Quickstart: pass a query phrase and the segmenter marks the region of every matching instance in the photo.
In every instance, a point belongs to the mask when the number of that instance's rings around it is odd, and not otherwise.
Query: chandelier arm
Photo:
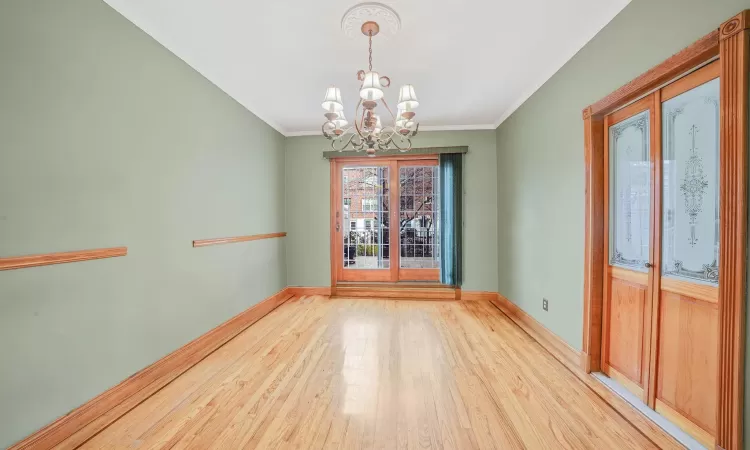
[[[325,126],[328,124],[332,124],[332,122],[330,121],[326,121],[321,125],[321,129],[323,136],[329,139],[334,139],[334,136],[325,131]]]
[[[336,151],[340,152],[345,150],[351,143],[352,145],[352,141],[355,135],[354,136],[353,134],[349,136],[348,140],[346,140],[345,144],[339,148],[336,147],[336,142],[343,142],[344,140],[340,138],[341,139],[336,139],[332,140],[331,144],[331,148]]]
[[[395,140],[391,140],[391,144],[395,147],[400,151],[406,151],[411,150],[412,146],[411,140],[407,137],[406,138],[402,137],[400,139],[401,142],[405,141],[409,144],[405,147],[402,147],[397,144]]]
[[[354,124],[357,134],[361,137],[362,137],[362,133],[360,129],[361,124],[362,125],[364,119],[363,115],[360,119],[359,114],[359,110],[361,106],[362,101],[361,97],[355,109],[355,115]]]

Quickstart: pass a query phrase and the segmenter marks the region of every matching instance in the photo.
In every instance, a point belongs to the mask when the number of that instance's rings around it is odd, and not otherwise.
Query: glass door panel
[[[614,266],[625,267],[633,270],[646,271],[645,264],[649,259],[651,183],[650,174],[650,148],[649,111],[646,110],[609,128],[610,156],[610,263]]]
[[[439,218],[438,199],[438,166],[407,166],[399,168],[400,194],[400,209],[399,213],[400,239],[400,268],[439,268],[439,249],[436,230]]]
[[[698,281],[718,285],[719,216],[719,79],[717,78],[663,102],[663,208],[662,275],[666,277]]]
[[[399,279],[406,281],[439,281],[439,270],[440,266],[438,234],[439,216],[439,168],[434,160],[400,161],[399,166],[399,224]]]
[[[340,252],[342,272],[342,280],[351,281],[390,281],[391,256],[390,245],[390,167],[386,165],[374,165],[370,166],[341,167],[341,205],[342,217],[340,222],[342,227]]]

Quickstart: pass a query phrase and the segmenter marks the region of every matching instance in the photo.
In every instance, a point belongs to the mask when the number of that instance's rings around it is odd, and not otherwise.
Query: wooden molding
[[[328,287],[300,287],[296,286],[292,287],[291,286],[287,288],[287,293],[288,293],[294,296],[331,296],[332,288]]]
[[[578,369],[580,364],[581,356],[581,352],[573,348],[558,336],[545,327],[535,319],[501,294],[496,294],[491,300],[493,304],[512,320],[522,329],[549,351],[553,356],[568,367]]]
[[[597,102],[584,109],[583,116],[603,116],[628,103],[633,101],[659,87],[665,83],[710,60],[719,54],[719,30],[717,29],[703,37],[688,47],[682,50]]]
[[[0,271],[34,267],[49,265],[83,261],[107,258],[118,257],[127,255],[127,247],[116,247],[112,248],[107,248],[77,251],[63,252],[24,256],[0,258]]]
[[[202,247],[207,246],[242,242],[260,240],[287,236],[287,232],[278,232],[274,233],[263,234],[243,236],[210,239],[198,240],[193,240],[193,247]]]
[[[720,40],[727,39],[749,28],[750,28],[750,10],[745,10],[724,22],[719,28]]]
[[[338,297],[364,297],[390,299],[429,300],[456,300],[456,289],[452,287],[392,287],[366,286],[353,286],[337,285],[332,295]],[[465,298],[466,292],[462,292],[462,298]]]
[[[135,374],[74,410],[12,446],[8,450],[32,449],[37,450],[57,447],[76,448],[196,364],[238,334],[288,300],[292,296],[284,289],[278,293],[262,301]]]
[[[602,300],[604,276],[600,269],[604,264],[604,234],[603,217],[604,213],[603,158],[604,126],[602,118],[592,117],[590,107],[584,110],[585,213],[584,272],[584,328],[582,350],[582,368],[587,373],[599,370],[601,355]]]
[[[463,300],[488,301],[492,301],[499,295],[495,292],[485,291],[467,291],[463,290],[465,291],[461,291],[460,296],[456,299]]]
[[[743,449],[743,422],[744,378],[747,228],[748,94],[748,53],[750,49],[750,34],[748,30],[748,10],[723,23],[720,53],[721,74],[720,91],[720,181],[721,179],[719,217],[720,228],[719,285],[719,342],[718,347],[717,428],[716,445],[724,449]]]

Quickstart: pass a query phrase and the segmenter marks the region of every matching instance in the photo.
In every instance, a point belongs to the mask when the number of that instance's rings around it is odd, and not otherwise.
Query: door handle
[[[340,230],[340,225],[338,222],[336,225],[336,231],[339,232]]]
[[[643,265],[647,268],[652,268],[653,266],[654,265],[649,262],[647,262]]]

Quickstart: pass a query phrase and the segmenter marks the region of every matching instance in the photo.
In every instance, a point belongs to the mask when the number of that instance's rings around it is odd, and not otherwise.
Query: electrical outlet
[[[542,307],[544,311],[548,311],[548,300],[545,298],[543,298],[542,301]]]

